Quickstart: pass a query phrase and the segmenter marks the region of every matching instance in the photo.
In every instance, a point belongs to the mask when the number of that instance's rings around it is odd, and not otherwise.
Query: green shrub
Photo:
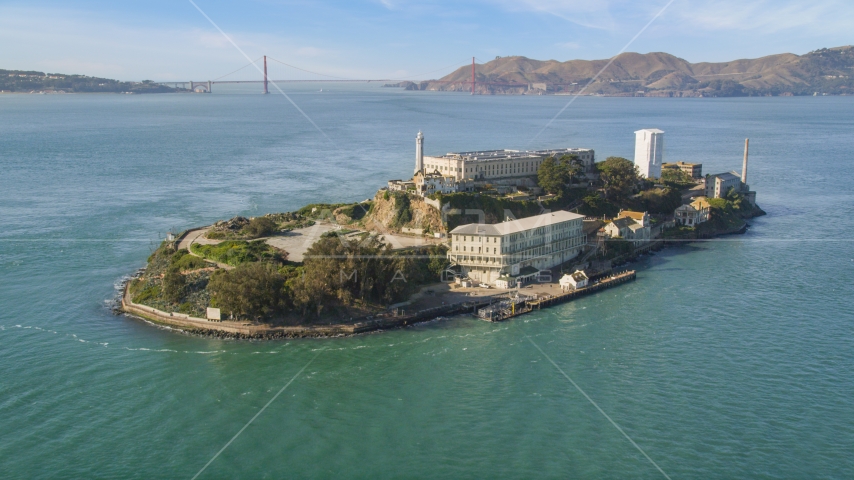
[[[183,256],[177,261],[173,261],[171,268],[180,271],[188,271],[195,270],[211,266],[201,258],[188,254]]]
[[[638,211],[644,211],[653,214],[672,214],[676,208],[682,205],[682,196],[679,190],[672,188],[654,188],[642,192],[627,205],[632,209]]]
[[[315,218],[321,218],[340,207],[348,205],[349,204],[332,204],[318,203],[316,204],[309,204],[299,209],[296,214],[302,217]]]
[[[161,289],[162,295],[165,300],[171,303],[178,303],[184,296],[186,288],[186,280],[182,274],[175,270],[170,270],[164,275]]]
[[[255,217],[243,228],[243,232],[250,238],[257,238],[267,236],[275,233],[278,228],[277,224],[271,219],[267,217]]]
[[[137,293],[133,297],[132,299],[134,303],[145,303],[149,301],[157,299],[160,295],[160,285],[151,284],[143,288]]]
[[[235,266],[245,263],[256,262],[266,262],[278,264],[284,263],[287,258],[287,253],[269,245],[260,240],[254,241],[226,241],[216,245],[208,245],[192,244],[193,252],[206,258],[217,262]]]
[[[193,255],[191,255],[187,249],[180,249],[173,254],[170,259],[169,270],[182,271],[194,270],[207,267],[208,265],[204,260]]]
[[[364,204],[356,203],[356,204],[345,206],[338,209],[339,213],[345,215],[353,220],[359,220],[363,218],[371,208],[371,202],[367,202]]]
[[[398,192],[393,196],[395,197],[394,208],[395,208],[394,219],[392,223],[393,226],[402,226],[411,221],[412,220],[411,207],[411,203],[408,194]]]

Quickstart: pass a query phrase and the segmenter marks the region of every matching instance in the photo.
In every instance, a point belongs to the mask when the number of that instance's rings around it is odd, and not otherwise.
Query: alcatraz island
[[[237,217],[168,236],[124,287],[120,311],[193,334],[242,338],[272,338],[346,335],[403,326],[458,314],[470,314],[487,321],[499,321],[635,280],[635,272],[624,266],[669,244],[746,231],[748,219],[764,214],[747,182],[748,140],[745,144],[742,171],[703,175],[701,164],[685,162],[664,163],[664,132],[655,128],[635,131],[635,161],[613,156],[597,163],[593,149],[573,148],[528,151],[510,150],[470,151],[434,156],[424,155],[424,134],[417,133],[414,176],[408,180],[391,180],[371,199],[349,204],[310,204],[294,212],[274,213],[252,218]]]

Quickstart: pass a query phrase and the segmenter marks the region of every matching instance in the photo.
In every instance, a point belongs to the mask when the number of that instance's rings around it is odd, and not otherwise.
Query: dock
[[[476,314],[478,318],[492,322],[503,321],[532,311],[570,301],[580,297],[592,294],[636,279],[636,270],[627,270],[618,273],[614,273],[595,281],[591,285],[556,295],[545,294],[541,295],[517,295],[486,306],[477,310]]]

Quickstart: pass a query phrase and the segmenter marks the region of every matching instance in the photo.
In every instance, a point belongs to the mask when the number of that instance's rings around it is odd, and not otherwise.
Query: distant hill
[[[767,95],[854,94],[854,46],[845,46],[814,51],[804,55],[780,54],[754,59],[744,59],[721,63],[693,63],[666,53],[625,53],[618,55],[584,93],[620,96],[713,96],[721,97]],[[519,56],[498,58],[485,64],[475,65],[476,91],[482,94],[527,94],[578,93],[610,60],[574,60],[563,62],[553,60],[541,61]],[[412,90],[470,91],[471,67],[465,66],[440,79],[417,83],[407,82],[396,85]]]
[[[0,91],[4,92],[87,93],[164,93],[182,91],[177,89],[158,84],[148,80],[141,82],[123,82],[109,79],[80,75],[50,74],[34,71],[4,70],[0,69]]]

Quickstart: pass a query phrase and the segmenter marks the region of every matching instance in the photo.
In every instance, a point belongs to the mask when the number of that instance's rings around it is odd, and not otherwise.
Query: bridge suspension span
[[[446,70],[447,69],[460,64],[455,64],[435,70],[404,78],[394,78],[356,79],[326,74],[305,69],[264,55],[237,69],[212,80],[202,81],[166,81],[157,83],[178,88],[183,88],[202,93],[211,93],[214,84],[262,84],[262,93],[269,94],[268,83],[272,82],[278,84],[330,82],[336,83],[348,83],[397,82],[407,81],[419,76]],[[471,96],[475,94],[476,85],[483,85],[513,87],[527,87],[528,83],[478,81],[476,77],[476,68],[475,57],[472,56],[470,80],[430,80],[429,83],[461,84],[470,86]],[[270,80],[268,76],[268,59],[280,64],[307,73],[324,77],[317,79],[292,79]],[[253,80],[230,80],[224,79],[230,76],[258,63],[262,61],[264,66],[260,69],[263,73],[261,79]]]

